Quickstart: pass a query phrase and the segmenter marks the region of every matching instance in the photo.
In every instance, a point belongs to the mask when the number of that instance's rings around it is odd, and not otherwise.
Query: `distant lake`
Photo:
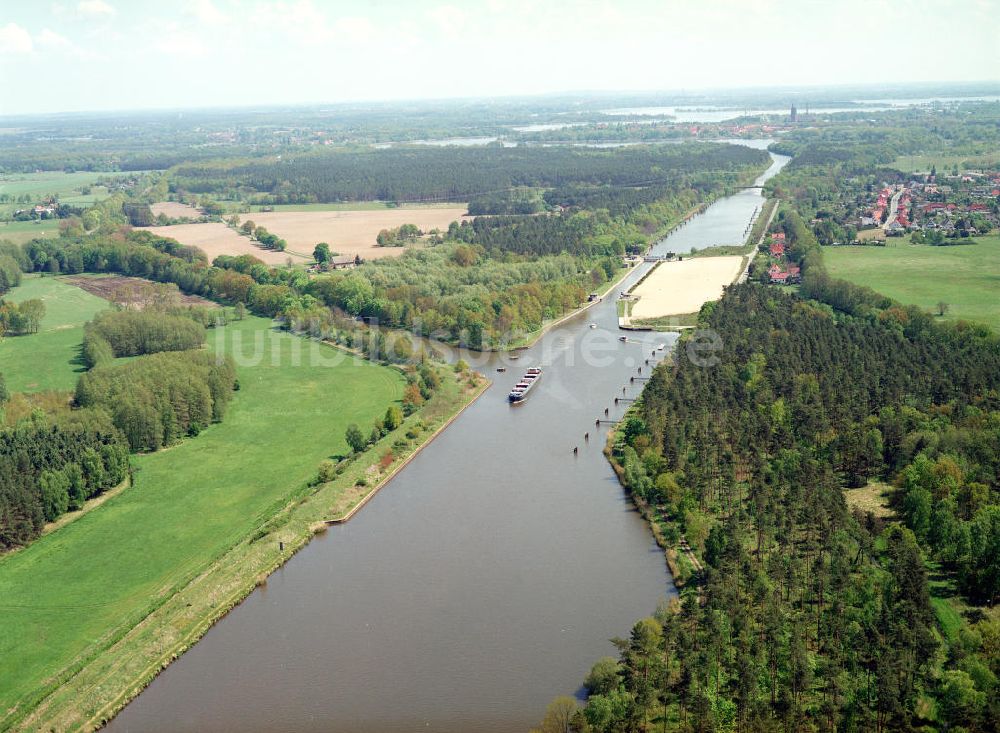
[[[629,107],[601,110],[600,113],[612,117],[631,117],[670,116],[672,122],[686,122],[709,123],[720,122],[744,116],[773,115],[788,115],[791,104],[787,107],[777,108],[739,108],[708,105],[690,106],[663,106]],[[977,102],[991,102],[1000,101],[1000,96],[972,96],[968,97],[935,97],[904,99],[872,99],[852,100],[857,106],[848,107],[836,106],[809,105],[805,99],[796,102],[800,113],[829,114],[845,112],[868,111],[884,111],[936,103]]]

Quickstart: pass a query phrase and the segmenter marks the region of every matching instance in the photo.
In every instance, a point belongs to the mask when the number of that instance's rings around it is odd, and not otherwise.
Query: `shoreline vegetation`
[[[624,467],[618,460],[615,454],[615,446],[623,441],[621,424],[637,412],[638,399],[625,412],[620,422],[609,431],[603,453],[614,471],[620,486],[648,526],[656,544],[663,552],[665,562],[671,574],[671,582],[678,593],[685,588],[691,575],[690,570],[682,562],[680,542],[672,543],[663,532],[653,515],[653,509],[648,502],[631,490],[626,480]]]
[[[630,489],[625,477],[625,469],[617,459],[614,446],[624,441],[623,428],[629,418],[638,414],[642,399],[641,395],[625,412],[619,422],[609,431],[603,452],[615,473],[621,487],[649,527],[657,546],[661,548],[674,585],[678,592],[686,586],[695,571],[700,570],[700,563],[690,546],[680,540],[675,543],[669,541],[655,517],[651,505]],[[749,257],[752,263],[754,250],[760,246],[773,219],[777,212],[780,200],[776,197],[769,195],[756,218],[744,245],[737,247],[724,247],[701,250],[690,256],[715,256],[707,254],[717,249],[728,250],[720,254],[742,254]],[[677,314],[654,319],[646,319],[633,326],[655,330],[685,330],[697,327],[700,317],[699,312],[684,314]],[[678,340],[670,349],[664,361],[669,364],[683,344],[683,340]],[[662,264],[657,262],[645,276],[636,283],[636,288]],[[747,271],[745,266],[740,272]]]
[[[294,491],[259,527],[209,562],[207,566],[134,625],[115,634],[92,657],[50,678],[50,690],[30,712],[0,722],[4,729],[18,726],[28,729],[89,730],[99,728],[151,683],[158,673],[185,652],[213,626],[258,587],[266,585],[268,576],[287,562],[316,535],[326,532],[327,525],[348,521],[406,465],[487,389],[491,381],[469,371],[442,380],[440,390],[399,427],[352,461],[334,481]],[[381,468],[387,450],[399,443],[398,436],[412,430],[415,424],[423,434],[388,466]],[[367,482],[376,475],[375,483],[359,488],[359,482]]]
[[[210,557],[194,557],[196,567],[167,582],[177,584],[156,590],[152,601],[143,611],[125,610],[121,621],[91,635],[95,639],[33,689],[21,690],[0,719],[0,730],[18,729],[88,730],[100,727],[219,620],[319,533],[325,532],[328,524],[347,521],[489,386],[489,380],[468,369],[435,364],[441,384],[421,406],[362,453],[354,453],[341,460],[332,476],[318,476],[283,492],[239,534]],[[101,518],[102,512],[91,513],[96,504],[88,504],[82,511],[62,516],[52,525],[62,531],[49,531],[29,546],[0,557],[0,574],[28,550],[36,560],[48,541],[62,542],[66,529],[80,529],[75,520]],[[144,484],[141,474],[151,456],[161,462],[180,447],[198,447],[205,438],[195,438],[138,460],[139,487],[129,481],[92,501],[99,503],[128,498]],[[306,338],[272,331],[279,343]],[[356,354],[328,343],[321,348],[337,349],[354,359]],[[400,366],[376,367],[403,375]],[[255,389],[247,384],[251,374],[244,373],[244,389]],[[150,479],[144,481],[148,493]]]

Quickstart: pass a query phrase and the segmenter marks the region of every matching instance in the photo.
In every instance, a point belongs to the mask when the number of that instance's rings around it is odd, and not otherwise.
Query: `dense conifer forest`
[[[538,148],[492,146],[482,147],[405,147],[382,150],[318,152],[269,160],[207,162],[175,166],[170,173],[171,185],[174,190],[271,204],[343,201],[466,201],[520,187],[610,186],[635,189],[673,184],[706,169],[737,172],[744,167],[763,164],[767,159],[765,152],[740,146],[687,144],[596,149],[566,147]]]
[[[953,729],[995,730],[1000,717],[997,701],[1000,625],[973,611],[968,627],[951,636],[937,621],[928,588],[927,559],[956,580],[971,604],[994,604],[1000,594],[1000,342],[986,329],[937,325],[918,309],[893,306],[852,315],[757,284],[732,287],[718,304],[705,306],[700,325],[717,333],[724,345],[714,366],[697,365],[683,355],[657,368],[616,449],[627,487],[653,514],[669,544],[684,536],[705,563],[704,573],[692,576],[682,601],[638,624],[620,645],[622,658],[600,664],[587,682],[592,694],[584,714],[594,731],[660,729],[648,722],[665,716],[674,730],[910,730],[931,718]],[[905,526],[848,506],[844,492],[874,479],[896,485],[891,508]]]
[[[38,536],[45,522],[53,520],[66,511],[80,508],[86,500],[123,482],[128,472],[128,445],[106,412],[96,410],[79,410],[43,414],[39,412],[14,426],[0,430],[0,550],[24,544]]]

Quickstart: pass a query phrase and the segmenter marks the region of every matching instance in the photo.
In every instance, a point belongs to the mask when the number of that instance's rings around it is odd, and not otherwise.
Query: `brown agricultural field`
[[[396,228],[404,224],[413,224],[425,232],[437,228],[445,231],[452,221],[465,219],[466,206],[456,205],[452,207],[402,208],[378,210],[326,211],[293,211],[259,212],[241,215],[241,221],[251,221],[287,241],[287,251],[279,252],[261,248],[253,241],[221,223],[198,223],[144,228],[158,235],[173,238],[184,244],[199,247],[212,259],[221,254],[235,255],[250,254],[270,265],[283,265],[290,257],[295,264],[310,261],[313,248],[320,242],[327,242],[340,257],[360,256],[366,260],[402,254],[403,248],[375,246],[379,230]]]
[[[333,250],[343,256],[359,255],[367,260],[400,254],[404,248],[376,247],[376,238],[379,230],[396,228],[404,224],[413,224],[425,232],[435,229],[446,230],[450,222],[465,219],[466,208],[463,204],[452,207],[402,208],[379,210],[333,211],[283,211],[242,214],[243,221],[250,220],[287,241],[289,250],[310,255],[318,242],[327,242]]]
[[[183,244],[197,247],[206,253],[210,261],[220,255],[235,255],[250,254],[272,266],[284,265],[290,257],[294,262],[304,263],[312,258],[301,255],[264,249],[248,238],[239,234],[224,224],[213,222],[151,227],[138,227],[160,236],[173,238]],[[290,250],[295,248],[289,243]]]
[[[201,211],[195,207],[190,205],[177,202],[159,202],[151,205],[151,210],[154,216],[162,214],[170,218],[187,218],[198,219],[203,215]]]

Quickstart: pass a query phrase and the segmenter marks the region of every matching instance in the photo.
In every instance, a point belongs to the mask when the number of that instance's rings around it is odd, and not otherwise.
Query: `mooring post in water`
[[[574,455],[577,455],[578,453],[578,446],[575,446],[573,450]]]
[[[605,416],[608,416],[609,412],[609,408],[605,408],[604,412]]]
[[[617,396],[614,400],[614,404],[617,405],[619,401],[619,399]]]
[[[588,441],[589,443],[589,432],[585,432],[585,441]]]
[[[595,426],[599,427],[600,423],[600,419],[599,418],[595,420]]]
[[[641,374],[642,372],[642,366],[638,367],[638,373]]]

